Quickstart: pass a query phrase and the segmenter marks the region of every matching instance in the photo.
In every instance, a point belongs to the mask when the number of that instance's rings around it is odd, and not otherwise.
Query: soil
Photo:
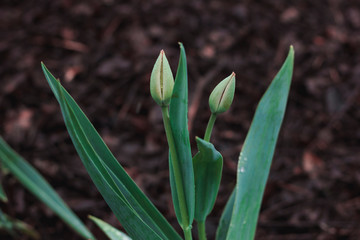
[[[195,0],[191,1],[140,0],[126,1],[103,0],[99,1],[36,1],[2,0],[0,6],[0,133],[9,144],[42,173],[49,182],[99,239],[106,239],[99,229],[86,217],[90,214],[99,217],[116,227],[120,225],[92,183],[73,147],[65,126],[57,103],[41,71],[40,61],[44,61],[48,68],[57,76],[83,109],[119,161],[170,222],[179,230],[171,203],[170,188],[168,183],[167,146],[159,108],[149,95],[149,79],[153,64],[160,50],[164,48],[174,72],[177,65],[179,51],[177,42],[182,41],[187,51],[189,78],[189,120],[192,145],[195,148],[194,136],[203,136],[209,114],[207,99],[214,86],[233,71],[237,74],[236,95],[231,109],[217,119],[212,139],[214,144],[224,157],[223,179],[215,209],[209,218],[207,227],[209,239],[213,239],[218,219],[235,183],[237,159],[254,113],[257,103],[281,65],[292,43],[296,52],[294,75],[287,110],[263,201],[256,236],[256,240],[303,240],[360,239],[360,126],[360,2],[356,0],[338,0],[214,1]],[[30,224],[39,232],[43,239],[59,239],[76,240],[80,238],[11,176],[2,176],[2,182],[9,198],[9,204],[0,204],[3,211]],[[0,239],[11,239],[3,234]]]

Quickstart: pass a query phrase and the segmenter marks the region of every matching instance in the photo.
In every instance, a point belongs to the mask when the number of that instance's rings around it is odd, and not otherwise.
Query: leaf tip
[[[43,61],[41,61],[41,66],[43,71],[45,71],[47,69]]]
[[[199,145],[203,144],[201,145],[207,145],[208,143],[208,142],[197,136],[196,135],[195,139],[199,149]]]
[[[182,42],[178,42],[178,43],[180,47],[180,49],[181,51],[185,51],[184,46]]]
[[[295,53],[293,45],[290,45],[289,50],[289,57],[290,55],[293,59],[294,57],[294,55]]]

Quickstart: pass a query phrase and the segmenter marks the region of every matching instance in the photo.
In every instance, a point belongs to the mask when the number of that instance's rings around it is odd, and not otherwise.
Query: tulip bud
[[[235,73],[233,72],[232,74],[220,82],[214,89],[211,94],[209,98],[209,103],[210,109],[213,114],[217,114],[222,113],[229,109],[230,106],[233,100],[235,91]]]
[[[163,50],[162,49],[156,61],[151,74],[150,85],[150,90],[152,98],[161,106],[168,106],[173,92],[174,80],[170,66],[168,61]]]

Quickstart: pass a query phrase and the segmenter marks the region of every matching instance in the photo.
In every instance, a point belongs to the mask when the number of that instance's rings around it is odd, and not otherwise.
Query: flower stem
[[[191,228],[188,228],[183,230],[184,232],[185,240],[192,240],[192,237]]]
[[[213,128],[216,118],[216,114],[212,113],[209,119],[209,122],[208,122],[204,138],[204,140],[209,142],[210,140],[211,135]]]
[[[180,166],[175,145],[174,138],[170,123],[169,115],[169,111],[167,106],[161,107],[164,126],[169,147],[172,161],[170,164],[172,164],[177,192],[182,222],[181,226],[183,229],[185,237],[185,240],[192,240],[191,229],[188,218],[186,202],[181,172],[180,170]]]
[[[205,221],[201,221],[203,222],[197,222],[198,232],[198,234],[199,240],[206,240],[206,234],[205,225]]]

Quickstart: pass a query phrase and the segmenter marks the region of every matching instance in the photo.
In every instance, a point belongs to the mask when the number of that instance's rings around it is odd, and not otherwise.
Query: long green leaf
[[[89,216],[90,219],[94,221],[99,228],[108,236],[110,240],[131,240],[131,238],[129,237],[124,233],[117,229],[113,227],[109,224],[100,219],[93,216]]]
[[[64,97],[64,92],[59,83],[54,87],[56,87],[60,97],[60,105],[63,112],[65,122],[68,128],[68,131],[73,141],[73,143],[89,174],[108,204],[115,214],[123,224],[124,228],[128,230],[129,234],[135,238],[140,238],[143,233],[150,239],[161,239],[159,235],[146,223],[142,219],[136,211],[130,204],[120,189],[124,190],[124,187],[115,183],[117,179],[112,172],[109,167],[107,167],[98,154],[90,144],[85,132],[76,117],[74,111],[72,111]]]
[[[91,146],[89,146],[84,132],[75,117],[73,112],[69,108],[66,102],[61,102],[60,105],[64,108],[64,112],[63,112],[67,126],[69,126],[69,135],[74,136],[73,141],[74,145],[77,150],[80,157],[87,160],[84,164],[94,182],[108,204],[115,214],[123,224],[125,229],[129,230],[129,234],[135,238],[140,238],[143,233],[150,238],[147,239],[161,239],[159,235],[154,232],[141,218],[128,202],[120,189],[123,186],[117,186],[115,182],[117,180],[112,172],[102,161],[94,151]],[[61,97],[62,100],[65,99]]]
[[[83,237],[87,239],[94,239],[93,235],[89,232],[85,226],[81,221],[68,207],[59,196],[35,168],[34,168],[13,150],[7,144],[0,136],[0,160],[3,165],[32,193],[43,202],[51,209],[61,218],[72,228]]]
[[[193,164],[195,180],[195,220],[198,222],[205,222],[206,217],[207,217],[213,208],[215,203],[219,188],[221,179],[223,164],[223,159],[221,155],[215,148],[212,143],[211,143],[199,138],[196,138],[198,148],[199,152],[194,156],[193,160]]]
[[[80,157],[90,176],[107,203],[130,236],[135,239],[180,239],[180,237],[166,220],[127,174],[109,150],[93,126],[71,96],[66,91],[47,69],[42,65],[45,76],[60,105],[68,131],[75,147]]]
[[[174,172],[170,159],[169,164],[170,180],[172,193],[175,211],[179,222],[182,226],[186,228],[190,227],[194,219],[195,201],[195,189],[193,169],[191,152],[188,128],[188,90],[187,67],[185,50],[182,44],[180,42],[180,56],[179,63],[175,80],[172,98],[170,104],[169,115],[170,119],[170,123],[174,138],[182,179],[184,196],[185,196],[188,219],[189,226],[185,226],[182,221],[180,209],[178,201],[176,187],[174,179]]]
[[[225,207],[221,217],[219,223],[216,234],[216,240],[226,240],[227,233],[229,228],[232,215],[235,197],[235,191],[233,191]]]
[[[7,202],[8,201],[5,191],[4,192],[3,187],[0,181],[0,201]],[[1,182],[1,178],[0,180]]]
[[[40,236],[38,232],[34,230],[31,226],[24,222],[17,219],[12,218],[4,213],[0,210],[0,230],[6,231],[8,233],[15,239],[18,239],[20,234],[22,235],[20,236],[27,236],[33,239],[40,239]]]
[[[266,183],[268,177],[276,143],[285,111],[293,70],[294,52],[291,46],[287,59],[262,98],[258,106],[251,126],[246,138],[239,158],[237,176],[236,192],[233,212],[227,238],[227,240],[242,239],[250,240],[254,238],[262,198]]]

